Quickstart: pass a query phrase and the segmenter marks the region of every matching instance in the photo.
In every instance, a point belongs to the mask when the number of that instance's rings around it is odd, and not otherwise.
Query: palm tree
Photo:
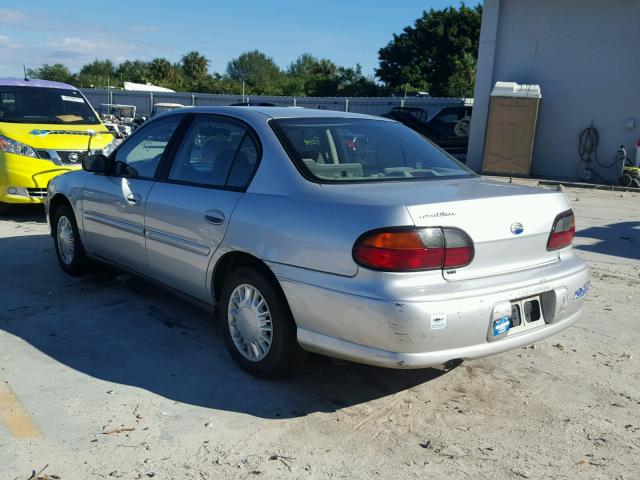
[[[191,51],[183,56],[181,61],[182,69],[186,76],[192,79],[202,79],[208,72],[208,68],[209,62],[205,56],[196,51]]]

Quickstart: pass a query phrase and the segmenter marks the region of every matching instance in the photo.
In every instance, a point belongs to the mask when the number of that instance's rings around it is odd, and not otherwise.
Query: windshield
[[[79,91],[66,89],[35,87],[7,86],[0,86],[0,122],[40,124],[99,124],[99,119]]]
[[[474,172],[438,148],[419,134],[399,123],[372,119],[346,118],[296,118],[273,120],[272,124],[285,148],[303,174],[312,180],[322,182],[358,182],[389,181],[465,177],[475,176]]]

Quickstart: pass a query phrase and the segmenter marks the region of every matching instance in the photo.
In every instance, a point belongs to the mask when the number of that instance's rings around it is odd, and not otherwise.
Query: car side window
[[[469,116],[467,110],[464,108],[447,108],[440,112],[434,117],[434,121],[439,122],[445,124],[450,124],[454,125],[460,120],[467,116]]]
[[[258,157],[258,149],[251,135],[246,133],[237,153],[231,170],[228,177],[227,186],[241,188],[247,185],[257,167]]]
[[[133,137],[128,140],[117,150],[113,170],[113,174],[133,177],[152,178],[158,166],[164,152],[173,134],[183,117],[176,115],[167,118],[155,121],[148,125],[142,127]]]
[[[207,186],[225,187],[223,186],[244,187],[257,163],[257,150],[246,129],[242,124],[219,117],[202,115],[195,118],[179,148],[168,175],[169,180],[185,182]]]

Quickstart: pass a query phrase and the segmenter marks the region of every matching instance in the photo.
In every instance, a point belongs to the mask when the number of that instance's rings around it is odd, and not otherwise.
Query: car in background
[[[80,91],[71,85],[50,81],[31,79],[0,78],[0,208],[5,209],[11,204],[43,204],[49,181],[59,174],[80,169],[82,159],[88,155],[88,146],[91,140],[92,153],[111,153],[114,138],[100,120],[98,115]]]
[[[100,113],[102,122],[107,128],[115,133],[117,138],[121,139],[130,135],[137,126],[135,122],[136,118],[136,106],[132,105],[112,104],[100,104]]]
[[[417,107],[396,107],[382,116],[399,121],[421,134],[461,161],[466,162],[472,106],[452,106],[428,109]]]
[[[151,118],[161,113],[174,110],[186,107],[182,104],[176,103],[157,103],[153,105],[151,114]]]
[[[84,158],[83,170],[59,177],[50,182],[46,208],[60,268],[73,276],[81,273],[88,257],[106,261],[152,279],[216,309],[229,354],[248,372],[262,377],[285,372],[299,363],[301,349],[373,365],[397,368],[419,368],[494,354],[526,345],[562,331],[579,320],[589,286],[586,265],[571,249],[576,224],[568,201],[562,192],[497,182],[482,178],[404,125],[385,118],[341,112],[269,107],[225,107],[179,109],[149,120],[111,154]]]

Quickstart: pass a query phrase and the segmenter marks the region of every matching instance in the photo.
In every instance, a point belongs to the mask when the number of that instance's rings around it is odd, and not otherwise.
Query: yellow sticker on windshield
[[[69,114],[67,115],[59,115],[55,117],[62,121],[67,123],[70,122],[77,122],[83,120],[83,117],[76,115]]]

